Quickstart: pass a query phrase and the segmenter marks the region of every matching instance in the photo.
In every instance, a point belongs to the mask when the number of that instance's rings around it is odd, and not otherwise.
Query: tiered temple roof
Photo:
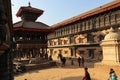
[[[37,18],[43,14],[43,10],[38,9],[31,7],[30,3],[29,2],[29,6],[23,7],[21,7],[18,11],[16,15],[17,17],[21,17],[22,21],[20,21],[16,23],[15,22],[13,28],[14,26],[14,31],[20,31],[18,30],[25,31],[30,31],[35,32],[33,31],[38,32],[48,32],[48,33],[53,31],[49,26],[41,22],[36,22]]]

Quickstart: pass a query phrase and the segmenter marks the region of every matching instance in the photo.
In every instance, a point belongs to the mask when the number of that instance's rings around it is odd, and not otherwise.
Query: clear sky
[[[65,20],[73,17],[85,12],[100,6],[102,6],[102,5],[110,2],[114,0],[11,0],[12,2],[12,9],[13,23],[17,22],[21,20],[19,17],[16,17],[16,14],[20,7],[23,6],[28,6],[28,2],[30,2],[32,7],[40,9],[44,11],[44,12],[37,20],[37,21],[42,22],[50,26]]]

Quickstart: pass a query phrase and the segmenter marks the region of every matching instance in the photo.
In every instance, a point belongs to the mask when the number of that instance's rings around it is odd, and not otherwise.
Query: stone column
[[[102,64],[109,65],[120,65],[120,34],[119,30],[116,29],[116,30],[112,28],[111,28],[109,32],[105,37],[103,41],[102,41],[100,45],[101,45],[103,52],[103,57]]]

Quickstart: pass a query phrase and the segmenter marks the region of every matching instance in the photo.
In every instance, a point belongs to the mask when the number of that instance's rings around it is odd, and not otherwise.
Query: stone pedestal
[[[109,32],[105,37],[103,41],[102,41],[100,45],[101,45],[103,52],[103,59],[101,63],[101,64],[106,65],[116,65],[116,66],[120,65],[120,33],[116,28],[116,30],[112,28],[111,28]]]

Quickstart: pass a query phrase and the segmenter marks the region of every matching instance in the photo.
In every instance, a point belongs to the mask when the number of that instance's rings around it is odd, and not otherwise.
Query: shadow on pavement
[[[62,80],[82,80],[83,77],[81,76],[77,76],[75,77],[69,77],[61,79]],[[93,79],[93,78],[90,80],[96,80],[98,79]]]
[[[60,65],[62,64],[57,64],[57,67],[60,68],[72,68],[70,69],[81,68],[87,67],[90,68],[94,68],[95,67],[95,63],[89,62],[90,63],[86,62],[85,61],[84,66],[81,64],[81,66],[79,67],[79,63],[78,65],[77,61],[74,61],[74,65],[73,63],[72,65],[70,61],[67,61],[65,65],[65,66]]]

